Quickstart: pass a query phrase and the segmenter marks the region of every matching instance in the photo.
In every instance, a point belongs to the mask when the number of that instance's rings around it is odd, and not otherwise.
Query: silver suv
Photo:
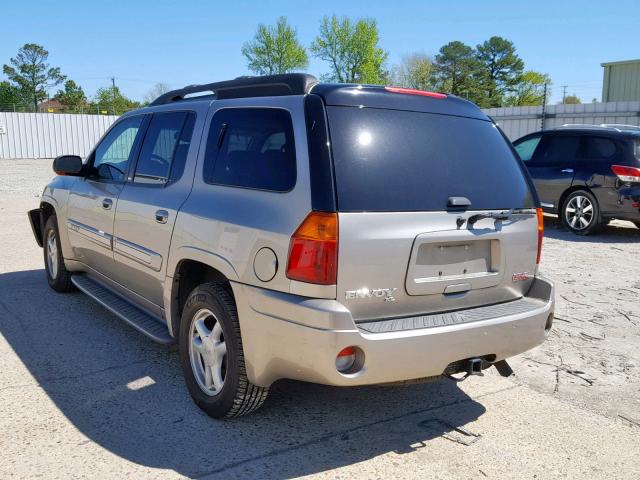
[[[542,238],[542,213],[528,174],[497,126],[474,105],[455,96],[392,87],[320,84],[310,75],[294,74],[247,78],[179,89],[160,96],[149,107],[125,114],[110,128],[84,162],[77,156],[61,156],[53,162],[57,175],[44,191],[39,208],[28,213],[37,242],[43,247],[47,281],[58,293],[78,288],[135,328],[161,343],[177,342],[187,386],[196,403],[212,417],[231,417],[251,412],[263,403],[272,382],[284,378],[341,386],[388,383],[459,374],[472,375],[494,364],[504,376],[511,372],[504,360],[542,343],[551,328],[554,308],[553,285],[537,274]]]

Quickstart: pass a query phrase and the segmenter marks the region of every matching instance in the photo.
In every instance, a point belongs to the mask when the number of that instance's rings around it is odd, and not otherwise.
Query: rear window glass
[[[616,153],[616,144],[611,140],[606,138],[596,137],[586,137],[585,142],[585,157],[592,159],[607,159],[613,157]]]
[[[536,165],[565,165],[575,163],[575,159],[580,143],[580,137],[576,136],[550,135],[552,136],[546,136],[546,142],[543,146],[543,150],[535,156],[534,161]]]
[[[229,108],[217,111],[212,120],[207,143],[204,176],[207,183],[283,192],[291,190],[296,182],[296,159],[291,116],[286,110],[271,108]]]
[[[491,122],[463,117],[405,111],[334,106],[327,109],[334,161],[339,211],[446,211],[448,197],[467,197],[472,203],[471,210],[487,209],[530,208],[536,206],[520,163],[499,131]]]

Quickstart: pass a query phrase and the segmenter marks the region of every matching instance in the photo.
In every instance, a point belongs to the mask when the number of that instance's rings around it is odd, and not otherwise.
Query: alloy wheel
[[[189,350],[192,370],[200,389],[209,396],[214,396],[220,393],[224,385],[226,373],[226,344],[224,338],[224,334],[221,323],[209,309],[201,309],[196,312],[191,322]]]
[[[47,235],[47,258],[46,256],[48,271],[50,276],[53,281],[57,278],[58,268],[58,251],[55,231],[52,228]]]
[[[580,231],[589,227],[593,221],[594,217],[594,207],[590,199],[585,196],[577,195],[575,197],[571,198],[564,211],[566,222],[572,229]]]

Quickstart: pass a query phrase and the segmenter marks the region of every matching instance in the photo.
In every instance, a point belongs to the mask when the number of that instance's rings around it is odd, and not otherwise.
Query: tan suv
[[[522,164],[496,125],[473,104],[454,96],[391,87],[319,84],[311,75],[295,74],[265,77],[248,77],[169,92],[147,107],[120,117],[83,162],[78,156],[62,156],[53,162],[57,177],[45,188],[40,207],[28,213],[37,241],[43,246],[47,281],[59,293],[77,287],[138,330],[163,343],[178,342],[186,384],[197,405],[214,417],[241,415],[261,406],[273,381],[285,378],[344,386],[398,382],[459,373],[476,374],[494,364],[504,374],[510,373],[505,359],[542,343],[551,328],[554,306],[553,285],[537,274],[542,238],[542,216],[534,189]]]

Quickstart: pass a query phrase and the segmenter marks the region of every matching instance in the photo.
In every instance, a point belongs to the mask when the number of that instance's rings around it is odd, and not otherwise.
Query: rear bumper
[[[458,324],[380,333],[370,333],[357,327],[347,309],[335,300],[310,299],[239,284],[233,286],[237,301],[248,376],[255,385],[266,386],[281,378],[285,378],[339,386],[350,386],[387,383],[441,375],[449,364],[472,357],[495,356],[496,361],[522,353],[542,343],[548,334],[545,327],[554,310],[554,290],[552,282],[537,276],[527,297],[532,308],[513,314]],[[335,359],[338,352],[348,346],[357,346],[365,353],[363,368],[354,374],[341,374],[336,370]]]

